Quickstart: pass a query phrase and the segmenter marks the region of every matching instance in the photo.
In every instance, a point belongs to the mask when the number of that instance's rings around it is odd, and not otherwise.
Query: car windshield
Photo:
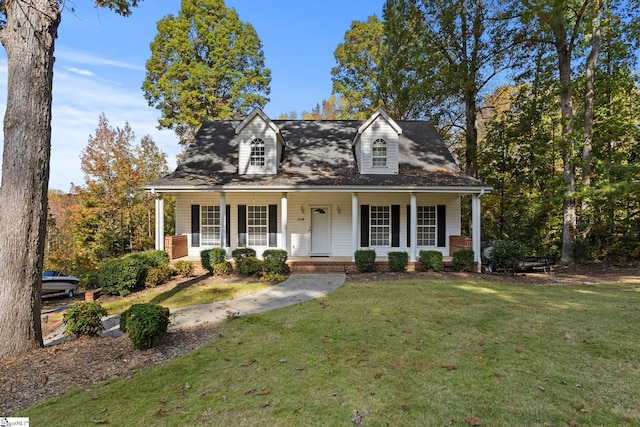
[[[52,277],[58,275],[57,272],[49,270],[45,271],[43,271],[42,276],[45,277]]]

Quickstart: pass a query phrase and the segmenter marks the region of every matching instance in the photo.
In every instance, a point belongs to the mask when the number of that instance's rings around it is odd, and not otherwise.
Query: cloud
[[[146,69],[142,66],[128,63],[98,56],[84,52],[75,51],[64,47],[57,47],[55,56],[58,61],[66,61],[86,65],[102,66],[126,69],[138,71],[143,71]]]
[[[66,70],[73,73],[84,76],[93,76],[95,75],[92,71],[73,67],[64,67],[65,69]]]

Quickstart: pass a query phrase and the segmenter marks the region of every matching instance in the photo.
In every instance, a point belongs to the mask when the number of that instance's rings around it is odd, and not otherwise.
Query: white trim
[[[470,195],[489,194],[493,189],[493,187],[448,187],[438,186],[434,187],[424,186],[387,186],[383,187],[379,186],[372,187],[368,186],[357,187],[313,186],[298,186],[294,185],[266,187],[257,185],[237,187],[233,186],[218,186],[214,187],[192,186],[186,185],[184,186],[160,187],[153,187],[156,192],[169,193],[196,192],[234,192],[238,193],[259,192],[265,193],[270,192],[287,192],[291,193],[300,192],[336,192],[353,193],[355,189],[357,192],[378,193],[387,193],[391,192],[408,193],[414,192],[419,193],[450,193]],[[141,187],[147,191],[152,191],[151,187]]]
[[[358,220],[359,212],[359,208],[358,193],[352,192],[352,239],[352,261],[356,262],[355,261],[355,253],[359,248],[360,243],[358,239],[359,233],[359,224]]]
[[[165,250],[164,243],[164,200],[162,196],[158,195],[155,201],[155,250]]]
[[[277,135],[280,135],[280,130],[258,106],[235,128],[235,133],[238,134],[258,115]]]
[[[402,134],[402,130],[400,126],[380,107],[377,111],[372,114],[370,118],[365,121],[359,128],[356,135],[351,145],[355,145],[364,131],[377,119],[381,116],[385,120],[386,120],[398,135]]]

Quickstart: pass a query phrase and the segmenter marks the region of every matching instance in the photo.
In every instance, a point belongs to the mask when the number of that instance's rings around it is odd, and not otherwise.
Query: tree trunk
[[[592,36],[592,46],[586,62],[586,73],[584,111],[584,144],[582,152],[582,183],[584,191],[581,212],[582,235],[585,240],[590,232],[592,222],[591,207],[589,191],[591,185],[592,167],[593,135],[594,101],[595,68],[600,46],[600,30],[599,1],[594,1],[594,12]]]
[[[5,0],[6,14],[6,27],[0,31],[0,39],[7,53],[8,75],[7,104],[4,122],[4,146],[0,192],[0,204],[2,211],[0,224],[0,358],[16,355],[43,345],[40,321],[41,297],[41,275],[46,225],[47,191],[49,176],[51,125],[51,93],[53,74],[53,49],[59,23],[61,18],[58,2],[49,0]]]
[[[575,190],[575,166],[573,162],[575,149],[574,124],[572,98],[571,57],[571,51],[563,24],[558,24],[554,29],[556,51],[558,56],[562,128],[562,145],[563,176],[566,188],[563,200],[563,223],[562,242],[561,263],[566,264],[572,262],[572,255],[573,235],[576,223]]]

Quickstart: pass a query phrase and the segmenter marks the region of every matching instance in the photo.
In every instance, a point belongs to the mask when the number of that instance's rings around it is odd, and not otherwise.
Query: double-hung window
[[[265,166],[265,143],[262,139],[256,138],[251,142],[250,149],[251,147],[250,156],[250,166]]]
[[[267,206],[247,206],[247,218],[248,246],[268,246],[268,215]]]
[[[202,245],[220,245],[220,206],[201,206],[201,233]]]
[[[375,168],[387,168],[387,144],[385,140],[381,139],[377,139],[373,142],[372,153],[372,166]]]
[[[417,246],[436,246],[436,206],[417,206]]]
[[[390,246],[390,232],[391,228],[390,223],[391,223],[390,216],[390,206],[370,206],[370,240],[371,246]]]

